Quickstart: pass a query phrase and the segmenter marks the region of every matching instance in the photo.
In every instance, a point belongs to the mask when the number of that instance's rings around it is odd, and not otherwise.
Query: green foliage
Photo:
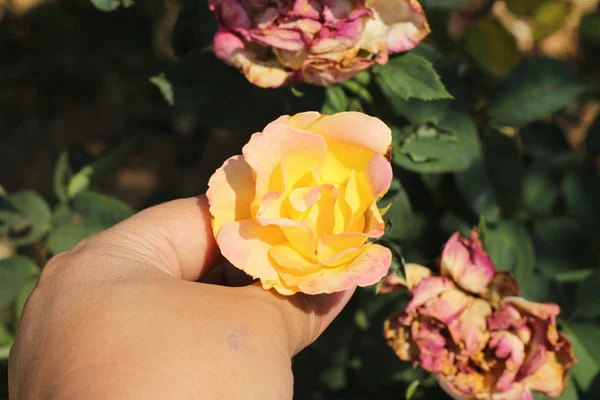
[[[406,53],[404,55],[392,58],[387,64],[378,66],[373,69],[378,85],[385,91],[390,91],[404,100],[415,98],[422,100],[431,100],[451,98],[451,96],[446,90],[432,64],[426,59],[412,53]]]
[[[171,37],[175,60],[148,62],[135,59],[137,42],[120,55],[106,37],[113,33],[119,44],[132,43],[133,26],[126,34],[96,21],[86,32],[99,31],[92,44],[77,42],[90,34],[70,34],[87,58],[111,64],[124,59],[115,75],[122,75],[134,86],[135,96],[112,84],[114,77],[99,79],[97,85],[123,103],[112,124],[97,129],[110,131],[125,126],[109,142],[108,151],[93,155],[86,151],[95,140],[83,136],[57,156],[51,184],[34,181],[14,190],[14,184],[0,185],[0,252],[6,244],[9,254],[0,260],[0,367],[5,363],[24,305],[36,283],[44,263],[55,254],[72,249],[80,240],[114,225],[149,203],[204,192],[207,178],[226,157],[237,153],[250,136],[281,115],[313,110],[329,114],[358,110],[379,118],[392,128],[393,185],[379,204],[386,220],[386,235],[376,242],[390,248],[393,258],[390,272],[405,277],[405,263],[420,263],[435,270],[442,245],[455,230],[465,235],[475,226],[498,270],[509,271],[518,278],[524,298],[560,304],[560,329],[571,339],[578,362],[567,379],[569,384],[561,399],[594,400],[600,388],[600,355],[597,344],[600,333],[600,178],[598,171],[600,152],[600,116],[587,129],[589,103],[598,101],[598,70],[595,55],[600,39],[598,11],[583,16],[579,30],[581,42],[567,44],[580,50],[576,58],[559,62],[539,46],[540,41],[563,26],[573,6],[561,0],[505,0],[508,10],[530,25],[532,50],[523,51],[511,28],[490,12],[491,2],[478,9],[469,0],[421,0],[433,32],[424,43],[329,89],[304,84],[276,89],[261,89],[247,82],[242,74],[215,57],[210,48],[218,24],[206,0],[182,0]],[[294,358],[295,398],[300,400],[449,399],[430,375],[398,359],[382,338],[382,325],[387,317],[402,310],[409,298],[405,290],[383,295],[378,286],[359,289],[347,307],[317,342]],[[131,167],[149,162],[152,171],[173,170],[154,194],[139,194],[134,208],[117,198],[128,192],[115,183],[115,176]],[[108,15],[91,9],[90,13],[111,18],[136,12],[148,19],[162,7],[140,3],[126,11],[131,0],[90,0],[103,11],[119,9]],[[148,41],[162,37],[157,29],[175,16],[153,20],[139,36]],[[469,5],[461,29],[451,37],[458,11]],[[107,118],[97,103],[77,104],[83,110]],[[180,154],[198,153],[198,162],[185,164]],[[0,118],[0,130],[11,132],[13,121]],[[47,55],[36,54],[35,61],[54,68]],[[158,139],[145,132],[150,125],[160,125]],[[179,162],[163,165],[162,149]],[[86,27],[92,16],[78,13],[78,23]],[[92,48],[110,48],[110,57],[90,52]],[[8,72],[10,77],[31,76],[18,68]],[[78,84],[57,79],[62,90]],[[89,74],[95,79],[103,64]],[[57,107],[74,108],[57,100]],[[0,399],[5,390],[0,378]],[[18,173],[25,167],[10,165]],[[194,120],[194,129],[185,128]],[[33,92],[28,86],[21,93]]]
[[[49,207],[45,200],[35,192],[28,190],[12,193],[0,198],[0,234],[10,241],[17,245],[26,245],[31,244],[39,240],[47,233],[51,226],[51,212]]]
[[[586,91],[587,87],[580,83],[566,63],[551,59],[542,58],[522,63],[512,70],[505,81],[501,84],[491,102],[491,116],[498,124],[512,126],[522,126],[539,119],[562,108],[573,101],[576,97]]]

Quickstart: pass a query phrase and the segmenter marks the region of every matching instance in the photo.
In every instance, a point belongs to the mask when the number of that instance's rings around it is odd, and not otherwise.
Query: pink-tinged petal
[[[243,32],[251,28],[252,22],[250,17],[238,0],[210,0],[209,5],[210,9],[215,13],[220,25],[234,31]]]
[[[422,280],[431,276],[431,270],[421,265],[409,263],[411,264],[405,264],[406,280],[403,279],[394,272],[390,273],[384,280],[380,289],[380,293],[389,293],[401,288],[407,288],[410,290],[419,284]]]
[[[275,288],[281,295],[291,295],[299,290],[286,284],[280,278],[275,265],[269,256],[269,251],[273,246],[285,243],[285,238],[278,227],[272,226],[262,226],[257,221],[250,219],[239,221],[223,224],[216,238],[218,244],[224,257],[236,267],[251,276],[260,279],[264,289]]]
[[[421,306],[445,292],[456,288],[454,284],[449,279],[442,277],[429,277],[421,280],[418,285],[414,287],[411,293],[412,298],[405,308],[405,312],[410,313],[417,309],[416,308]]]
[[[463,312],[470,302],[469,297],[459,290],[451,290],[443,293],[439,296],[429,301],[419,309],[420,314],[429,317],[434,318],[443,323],[448,324],[457,319]]]
[[[382,153],[376,153],[366,166],[365,174],[366,180],[374,200],[376,200],[383,196],[389,189],[393,178],[393,174],[390,162],[385,157]]]
[[[221,30],[215,36],[213,40],[213,49],[216,56],[228,64],[241,69],[248,80],[255,85],[266,88],[271,87],[279,87],[286,84],[290,80],[292,73],[286,70],[278,63],[276,59],[268,60],[260,60],[251,52],[247,50],[243,41],[236,35],[230,32]]]
[[[525,381],[528,387],[532,390],[552,398],[560,397],[564,391],[567,383],[566,379],[568,370],[576,363],[571,353],[571,359],[561,359],[557,357],[557,353],[549,352],[547,361],[537,370],[535,374],[527,378]]]
[[[420,351],[419,358],[420,364],[422,368],[430,372],[438,372],[442,370],[446,360],[447,353],[445,349],[448,341],[440,331],[440,327],[435,325],[429,321],[415,321],[411,326],[411,332],[413,340],[417,345]]]
[[[463,343],[464,347],[464,354],[471,356],[477,353],[483,349],[488,341],[489,335],[487,328],[487,319],[492,311],[490,304],[486,301],[476,298],[471,298],[471,302],[466,308],[459,318],[450,322],[448,326],[449,331],[453,339],[457,343]]]
[[[323,14],[325,21],[330,22],[336,22],[340,20],[348,18],[353,11],[355,10],[356,4],[353,0],[321,0],[320,3],[324,5]]]
[[[318,1],[306,0],[295,0],[292,10],[290,11],[290,15],[300,17],[309,18],[314,20],[318,20],[323,7]]]
[[[378,282],[388,271],[391,261],[391,251],[385,247],[373,244],[364,247],[364,250],[348,263],[338,267],[322,268],[313,273],[299,274],[293,274],[288,271],[281,271],[280,274],[285,283],[289,286],[293,287],[297,287],[303,292],[307,294],[317,294],[339,292],[355,286],[369,286]]]
[[[235,67],[242,68],[247,62],[247,56],[242,55],[245,51],[245,45],[242,39],[233,33],[228,31],[220,30],[215,34],[213,41],[213,50],[218,58]]]
[[[276,122],[288,124],[293,128],[303,130],[310,130],[310,128],[314,123],[323,118],[327,116],[318,112],[310,111],[296,114],[292,116],[288,116],[280,117]]]
[[[385,223],[377,206],[375,202],[365,211],[365,221],[364,230],[368,237],[372,238],[376,238],[381,237],[384,233],[385,227]]]
[[[493,312],[488,318],[488,328],[490,331],[507,330],[510,328],[516,327],[522,323],[522,319],[520,313],[512,305],[508,304],[504,304],[501,308]]]
[[[338,83],[344,82],[350,79],[357,74],[370,68],[374,65],[376,61],[369,59],[356,57],[358,48],[357,46],[344,52],[323,54],[318,58],[310,58],[305,61],[301,70],[294,71],[294,75],[291,79],[298,82],[305,82],[320,86],[330,87]]]
[[[488,284],[492,281],[495,273],[495,268],[490,258],[484,251],[477,232],[473,230],[468,239],[463,239],[459,232],[454,233],[446,244],[443,251],[441,259],[441,272],[443,276],[451,276],[454,281],[462,288],[473,293],[481,294],[487,291]]]
[[[280,15],[279,10],[275,7],[265,7],[254,16],[254,26],[260,29],[260,30],[265,29],[271,26]]]
[[[511,389],[518,371],[524,361],[525,355],[525,347],[518,337],[507,331],[499,331],[491,333],[489,344],[490,349],[494,350],[494,356],[505,361],[504,369],[496,384],[497,388],[502,391],[506,391]]]
[[[259,87],[266,88],[277,88],[289,84],[292,77],[292,73],[283,68],[276,60],[263,61],[253,58],[245,64],[242,70],[248,81]]]
[[[263,45],[270,46],[280,49],[291,51],[298,51],[304,49],[306,45],[304,37],[300,32],[293,30],[283,29],[276,27],[270,27],[270,28],[259,30],[253,30],[249,32],[250,35],[253,40]]]
[[[222,225],[231,222],[243,220],[251,217],[250,207],[254,197],[254,180],[252,170],[241,155],[237,155],[228,159],[210,178],[208,184],[208,190],[206,194],[209,201],[210,206],[209,210],[213,218],[212,226],[216,236],[219,232]]]
[[[343,112],[332,115],[326,116],[315,121],[310,128],[311,132],[321,135],[328,143],[346,143],[354,145],[360,148],[369,150],[376,153],[386,154],[391,143],[391,131],[389,127],[379,119],[359,112]]]
[[[298,169],[292,171],[300,174],[306,170],[311,171],[314,165],[324,160],[327,151],[327,147],[323,138],[308,132],[292,128],[288,125],[280,122],[270,123],[261,133],[254,134],[242,150],[245,160],[252,168],[256,175],[256,195],[258,200],[269,191],[269,185],[272,175],[282,162],[288,163],[290,173],[292,172],[291,163]],[[253,204],[256,211],[260,205],[260,199]],[[299,164],[302,159],[311,164]],[[299,155],[303,157],[295,157]]]
[[[505,303],[511,304],[522,313],[531,315],[542,320],[549,320],[553,325],[557,315],[560,314],[560,308],[557,304],[551,303],[540,303],[529,301],[521,297],[511,297],[513,296],[504,298]]]
[[[491,399],[494,400],[534,400],[533,395],[530,389],[526,385],[522,384],[514,384],[512,389],[507,391],[492,394]]]
[[[340,22],[332,26],[325,26],[320,30],[312,44],[310,52],[316,56],[323,54],[334,52],[342,52],[355,46],[359,39],[364,27],[364,21],[362,18],[351,21],[346,21]]]
[[[367,6],[373,11],[374,17],[367,22],[360,43],[360,47],[375,54],[383,49],[385,52],[394,53],[407,51],[413,48],[430,33],[429,26],[421,6],[416,0],[397,0],[393,1],[385,0],[367,0]]]
[[[295,189],[289,196],[289,201],[292,206],[296,211],[301,212],[305,212],[321,198],[320,187],[316,186],[311,188],[308,187]]]

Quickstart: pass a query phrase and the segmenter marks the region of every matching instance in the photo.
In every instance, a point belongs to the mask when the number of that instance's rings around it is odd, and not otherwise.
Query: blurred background
[[[356,109],[379,115],[394,127],[395,139],[408,129],[446,129],[439,114],[455,108],[446,102],[396,98],[372,79],[343,87],[265,90],[251,87],[238,72],[205,55],[205,48],[214,32],[214,20],[204,1],[146,0],[108,12],[99,11],[89,0],[0,0],[0,259],[12,259],[0,268],[0,399],[7,398],[6,361],[21,309],[45,262],[53,254],[71,248],[79,239],[109,226],[143,208],[170,199],[204,193],[209,177],[226,158],[239,153],[251,134],[280,114],[312,109],[332,112]],[[580,360],[565,399],[593,399],[600,387],[600,296],[600,232],[600,186],[599,182],[600,115],[600,17],[597,0],[422,0],[433,33],[415,53],[430,60],[467,117],[475,138],[479,135],[482,150],[463,166],[440,158],[429,171],[406,161],[395,166],[396,185],[391,194],[399,196],[391,216],[399,220],[390,236],[407,261],[433,265],[444,241],[455,230],[466,232],[484,216],[497,246],[489,251],[498,267],[516,274],[530,299],[560,303],[564,324]],[[422,371],[400,361],[386,345],[381,334],[384,317],[399,309],[407,294],[376,295],[372,289],[361,290],[323,338],[294,360],[297,399],[405,399],[408,386],[418,379],[412,398],[447,398]],[[532,59],[541,75],[528,81],[522,66]],[[536,103],[548,98],[558,101],[549,110],[535,109]],[[509,96],[502,106],[493,106],[497,97]],[[575,82],[589,89],[575,91]]]

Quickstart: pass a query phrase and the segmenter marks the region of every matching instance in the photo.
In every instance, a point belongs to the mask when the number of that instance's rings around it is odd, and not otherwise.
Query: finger
[[[274,290],[264,291],[258,283],[246,288],[256,296],[273,305],[282,317],[279,321],[275,320],[267,322],[276,325],[269,328],[282,330],[286,333],[289,343],[291,356],[296,354],[316,340],[334,320],[348,303],[355,291],[356,286],[345,291],[331,294],[313,295],[308,295],[300,293],[292,296],[284,296],[277,294]]]
[[[187,280],[195,281],[208,272],[215,264],[220,254],[212,233],[211,218],[208,208],[208,203],[205,195],[199,197],[180,199],[158,205],[140,212],[91,239],[89,245],[95,244],[115,249],[125,249],[132,254],[138,254],[148,264],[161,269],[175,277]]]

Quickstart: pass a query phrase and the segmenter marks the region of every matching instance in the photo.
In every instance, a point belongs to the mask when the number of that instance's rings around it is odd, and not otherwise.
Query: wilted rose
[[[411,297],[403,313],[391,317],[386,321],[384,333],[389,344],[401,359],[412,362],[435,375],[443,389],[455,399],[532,400],[532,390],[551,397],[559,397],[565,389],[567,372],[576,363],[569,340],[556,329],[556,317],[561,310],[557,304],[531,302],[519,297],[518,282],[509,274],[497,271],[483,248],[477,232],[473,230],[468,239],[463,239],[459,233],[454,234],[446,244],[441,257],[441,276],[432,276],[430,269],[412,263],[406,266],[407,280],[389,276],[384,282],[384,289],[389,291],[400,285],[408,287]]]
[[[233,265],[261,281],[265,289],[274,288],[284,296],[300,292],[311,294],[338,292],[355,285],[366,286],[378,282],[388,271],[391,261],[390,249],[369,241],[383,235],[385,225],[376,202],[389,188],[392,178],[391,164],[385,156],[391,144],[391,130],[378,119],[356,112],[340,113],[328,116],[313,111],[290,116],[283,116],[268,125],[262,132],[254,134],[238,156],[231,157],[211,177],[207,194],[213,219],[213,230],[222,253]]]
[[[424,12],[417,0],[211,0],[209,4],[219,23],[219,30],[214,39],[213,46],[216,55],[229,64],[242,70],[249,81],[261,87],[279,87],[287,84],[303,82],[326,86],[347,80],[356,74],[371,67],[376,63],[385,64],[390,54],[411,50],[430,32]]]

